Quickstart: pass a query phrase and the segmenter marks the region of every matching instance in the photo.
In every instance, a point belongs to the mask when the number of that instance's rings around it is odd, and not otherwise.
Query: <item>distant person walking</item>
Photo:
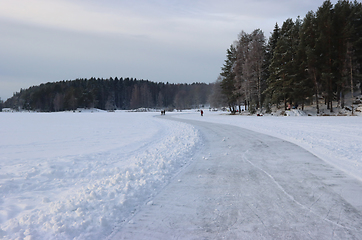
[[[203,110],[201,110],[201,116],[203,116]]]

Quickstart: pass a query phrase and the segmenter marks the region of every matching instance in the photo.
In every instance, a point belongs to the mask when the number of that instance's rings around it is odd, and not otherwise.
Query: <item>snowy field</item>
[[[193,126],[168,119],[169,115],[173,117],[234,125],[281,138],[297,144],[358,179],[362,181],[362,117],[256,117],[221,115],[217,112],[204,111],[203,118],[199,113],[192,111],[181,113],[166,113],[166,117],[158,117],[159,113],[98,112],[66,113],[0,113],[0,239],[103,239],[108,236],[116,224],[129,220],[139,205],[152,204],[152,198],[186,166],[193,160],[193,156],[203,143],[202,137]]]
[[[0,113],[0,239],[101,239],[110,233],[116,222],[126,221],[140,204],[144,204],[155,194],[189,161],[200,139],[196,130],[191,126],[181,123],[153,117],[156,113],[129,113],[123,112],[69,113]]]

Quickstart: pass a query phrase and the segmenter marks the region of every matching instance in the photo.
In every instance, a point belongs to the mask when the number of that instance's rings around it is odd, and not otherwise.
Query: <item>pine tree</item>
[[[267,79],[268,79],[270,75],[269,68],[270,65],[273,57],[275,48],[276,48],[277,42],[279,39],[280,33],[280,29],[277,23],[276,22],[274,29],[269,38],[265,50],[264,64],[265,64],[264,78]]]
[[[234,85],[239,107],[239,109],[242,102],[244,102],[245,108],[248,109],[248,105],[247,103],[251,101],[251,93],[250,82],[246,75],[246,71],[245,67],[247,67],[247,63],[246,63],[250,45],[250,35],[243,31],[240,32],[236,48],[237,52],[236,54],[236,58],[233,71],[235,74]]]
[[[352,98],[353,96],[353,79],[351,75],[353,66],[352,61],[353,56],[352,51],[352,32],[353,28],[351,18],[353,14],[353,9],[351,4],[347,1],[339,1],[334,7],[333,27],[335,32],[335,40],[336,48],[335,46],[336,56],[337,56],[334,60],[334,65],[337,69],[336,74],[337,74],[335,83],[337,87],[337,97],[339,101],[341,106],[344,107],[344,92],[349,79],[351,80]]]
[[[276,46],[274,50],[274,54],[269,67],[270,76],[268,80],[268,87],[267,92],[271,93],[271,101],[278,104],[280,101],[284,101],[284,108],[287,109],[287,102],[292,100],[293,86],[293,57],[295,57],[295,50],[293,47],[293,37],[294,23],[292,19],[287,19],[283,24],[280,32],[280,36],[277,42]]]
[[[354,10],[351,19],[353,26],[352,38],[353,44],[353,51],[355,63],[354,65],[355,69],[355,73],[354,76],[357,82],[359,79],[360,91],[362,95],[362,3],[355,1],[353,4],[353,8]]]
[[[305,53],[304,58],[302,56],[301,69],[306,71],[308,74],[308,79],[311,81],[306,81],[305,84],[310,85],[310,83],[313,83],[314,89],[317,112],[319,115],[319,104],[320,84],[320,79],[319,54],[316,48],[316,38],[317,34],[316,19],[315,15],[312,11],[308,12],[303,21],[300,33],[300,52]]]
[[[306,53],[301,41],[300,33],[302,29],[302,20],[298,17],[295,22],[292,33],[292,45],[293,57],[292,66],[293,70],[292,79],[292,86],[293,90],[292,93],[292,97],[293,103],[295,107],[302,105],[302,110],[304,110],[304,104],[306,99],[312,96],[312,86],[309,81],[307,72],[305,71],[305,67],[303,66],[303,62],[306,57]]]
[[[235,93],[235,88],[234,84],[235,76],[234,70],[236,59],[236,49],[232,44],[229,49],[227,51],[227,58],[222,68],[222,73],[219,74],[222,76],[222,80],[221,84],[222,92],[225,96],[227,100],[227,103],[231,112],[235,113],[235,106],[237,98],[237,96]]]
[[[323,4],[318,10],[316,14],[317,28],[317,32],[320,34],[317,37],[317,42],[316,47],[321,54],[319,60],[321,63],[321,70],[320,68],[322,82],[326,91],[326,98],[327,108],[333,113],[333,107],[332,103],[333,99],[333,93],[335,76],[335,68],[333,68],[335,56],[335,42],[334,44],[335,36],[335,32],[333,26],[333,13],[334,15],[333,4],[328,0],[323,3]]]
[[[266,49],[264,63],[264,67],[265,71],[262,73],[264,73],[264,77],[266,80],[266,89],[262,93],[266,96],[268,108],[271,103],[273,101],[271,101],[273,94],[273,90],[269,85],[271,82],[270,66],[273,58],[274,56],[274,52],[278,41],[280,37],[280,29],[278,23],[276,23],[274,29],[269,38],[268,43],[266,46]]]

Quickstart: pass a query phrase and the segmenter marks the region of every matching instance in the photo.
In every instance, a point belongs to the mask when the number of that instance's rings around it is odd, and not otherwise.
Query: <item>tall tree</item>
[[[227,58],[222,68],[222,72],[219,74],[222,76],[222,80],[221,84],[222,92],[226,97],[228,106],[229,106],[230,111],[234,113],[236,110],[235,111],[235,106],[237,98],[237,96],[235,93],[235,85],[234,87],[235,74],[233,70],[235,66],[236,58],[236,49],[232,44],[229,49],[227,51]]]
[[[246,63],[250,66],[244,68],[249,72],[249,77],[255,91],[256,98],[257,108],[262,108],[262,92],[264,89],[265,78],[264,80],[262,74],[264,69],[263,68],[265,53],[265,40],[264,33],[259,29],[257,29],[252,32],[250,39],[250,45]]]
[[[269,68],[270,65],[273,57],[274,56],[274,52],[277,45],[277,41],[279,40],[280,36],[280,29],[278,24],[276,23],[272,33],[271,32],[271,36],[269,38],[265,48],[265,55],[264,59],[265,69],[264,73],[265,75],[265,79],[268,79],[270,75]]]
[[[354,10],[352,15],[351,20],[353,24],[353,31],[352,35],[353,43],[353,53],[355,62],[354,66],[355,70],[354,78],[357,80],[355,82],[359,81],[360,91],[361,95],[362,93],[362,3],[355,1],[354,0],[353,6]]]
[[[335,83],[337,87],[337,97],[340,103],[340,105],[344,106],[344,91],[348,83],[347,79],[352,80],[351,83],[352,94],[353,96],[353,79],[351,75],[353,66],[352,61],[353,56],[352,51],[352,32],[353,28],[351,18],[353,10],[352,5],[347,1],[339,1],[334,7],[333,23],[333,27],[335,32],[335,44],[336,58],[334,58],[334,65],[337,69],[336,74],[337,74]]]
[[[334,41],[335,39],[335,30],[333,27],[333,13],[334,15],[333,4],[328,0],[323,3],[316,13],[317,29],[319,36],[317,36],[317,44],[316,46],[319,50],[321,54],[319,60],[321,63],[321,79],[325,89],[326,89],[326,96],[327,108],[333,113],[333,92],[335,85],[334,85],[336,74],[336,69],[333,67],[335,56],[336,58],[334,49],[335,45]]]
[[[304,110],[304,104],[306,99],[312,97],[312,85],[308,79],[308,75],[303,64],[304,60],[306,57],[306,53],[302,46],[300,33],[302,28],[302,20],[298,17],[295,22],[292,33],[292,49],[293,53],[292,62],[293,66],[292,67],[293,71],[292,78],[293,89],[292,94],[292,98],[295,107],[302,105],[302,109]]]
[[[266,80],[266,84],[265,88],[266,88],[263,93],[264,94],[266,98],[268,103],[267,102],[268,109],[271,104],[271,100],[273,95],[273,91],[272,89],[268,89],[268,85],[270,80],[270,72],[269,68],[271,64],[272,60],[274,56],[274,52],[277,45],[277,43],[280,37],[280,28],[278,24],[279,23],[276,23],[272,33],[268,40],[266,47],[264,62],[264,67],[265,71],[262,73],[264,73],[264,77]]]
[[[2,101],[0,97],[0,111],[2,111],[4,102],[3,103],[3,99]]]
[[[239,38],[237,44],[236,50],[237,50],[235,63],[234,66],[233,71],[235,75],[234,84],[235,89],[234,92],[237,98],[240,110],[240,103],[243,102],[245,106],[248,110],[248,104],[251,100],[251,89],[250,82],[246,75],[246,70],[245,68],[247,63],[246,63],[248,56],[250,40],[250,35],[243,31],[239,34]]]
[[[287,102],[292,100],[293,84],[294,66],[293,59],[295,56],[295,50],[294,46],[293,37],[294,23],[292,19],[287,19],[283,24],[280,32],[280,36],[277,42],[277,44],[274,50],[274,54],[271,63],[269,67],[270,76],[268,80],[268,86],[267,90],[272,96],[271,101],[278,104],[282,100],[284,103],[284,108],[287,109]]]
[[[320,109],[319,108],[320,81],[320,73],[319,68],[320,70],[319,63],[320,65],[319,58],[320,54],[316,48],[317,29],[316,24],[316,18],[314,12],[310,11],[305,17],[303,23],[300,33],[300,52],[304,52],[305,55],[302,59],[301,68],[305,70],[308,74],[308,78],[310,81],[305,83],[308,84],[313,83],[313,86],[315,98],[317,113],[319,114]]]
[[[210,94],[209,99],[210,106],[214,108],[218,108],[223,107],[227,105],[227,101],[225,95],[222,94],[222,90],[221,85],[222,80],[221,76],[219,76],[214,84],[212,89],[212,93]]]
[[[263,73],[264,69],[265,45],[265,40],[264,33],[260,29],[256,29],[250,34],[248,34],[243,31],[239,34],[239,39],[237,43],[237,52],[234,70],[235,75],[234,84],[235,89],[235,93],[238,99],[243,99],[246,106],[248,101],[248,103],[252,103],[254,107],[253,109],[262,107],[262,93],[264,86],[264,77]]]
[[[143,83],[140,90],[141,100],[141,105],[146,108],[149,108],[154,105],[150,89],[148,85],[148,83]]]

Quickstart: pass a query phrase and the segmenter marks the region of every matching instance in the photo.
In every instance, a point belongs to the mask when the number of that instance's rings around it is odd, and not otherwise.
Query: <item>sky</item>
[[[16,92],[43,83],[82,78],[94,78],[126,77],[149,80],[155,82],[186,83],[201,82],[210,83],[216,80],[226,57],[226,51],[235,40],[242,30],[248,33],[260,28],[268,39],[277,22],[280,27],[287,18],[304,17],[309,10],[317,11],[324,1],[320,0],[202,0],[50,0],[0,0],[0,98],[4,101]]]

